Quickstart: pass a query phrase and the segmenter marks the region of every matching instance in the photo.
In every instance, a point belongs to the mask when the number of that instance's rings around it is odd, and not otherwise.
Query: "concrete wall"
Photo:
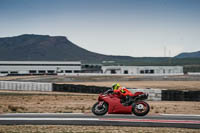
[[[21,82],[5,81],[0,81],[0,89],[3,90],[19,90],[23,91],[21,90],[30,91],[52,91],[52,83],[45,83],[29,82]]]

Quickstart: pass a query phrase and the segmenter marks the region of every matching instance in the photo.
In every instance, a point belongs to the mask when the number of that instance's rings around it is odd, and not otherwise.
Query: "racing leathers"
[[[124,87],[119,87],[119,88],[114,90],[114,93],[118,95],[119,95],[119,97],[125,100],[125,103],[124,104],[126,105],[130,103],[131,101],[131,96],[133,95],[129,90]]]

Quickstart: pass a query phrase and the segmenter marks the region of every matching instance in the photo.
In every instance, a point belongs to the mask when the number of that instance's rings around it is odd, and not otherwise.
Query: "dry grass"
[[[200,81],[119,81],[120,82],[116,81],[117,82],[122,86],[124,86],[128,88],[153,88],[164,89],[181,90],[200,90]],[[72,84],[76,84],[89,85],[100,86],[111,87],[111,86],[113,83],[113,81],[102,82],[100,81],[98,82],[59,82],[61,83]]]
[[[199,133],[200,131],[200,130],[196,129],[192,129],[174,128],[158,128],[140,127],[126,127],[108,126],[75,126],[63,125],[59,125],[53,126],[55,125],[33,126],[26,125],[24,126],[0,126],[0,133],[78,133],[76,132],[81,133]]]
[[[56,113],[63,112],[77,112],[90,113],[92,105],[96,102],[98,95],[90,94],[69,93],[37,92],[29,92],[7,91],[0,91],[0,112],[4,113],[13,112],[43,112],[47,113],[56,112]],[[81,126],[59,125],[45,125],[41,126],[41,125],[34,126],[30,125],[12,126],[4,126],[0,125],[0,133],[25,133],[23,132],[30,133],[57,133],[55,132],[64,133],[71,133],[75,132],[84,133],[152,133],[156,132],[161,133],[199,133],[200,130],[194,129],[172,128],[160,128],[138,127],[128,127],[106,126]],[[193,114],[200,114],[200,106],[199,102],[180,102],[158,101],[160,102],[149,101],[150,107],[151,105],[151,110],[150,114],[164,113]]]
[[[44,95],[38,94],[28,94],[28,93],[21,95],[18,93],[11,92],[0,96],[0,112],[5,112],[3,113],[12,112],[49,112],[53,113],[66,112],[83,112],[90,111],[90,109],[93,103],[94,103],[94,99],[96,100],[97,95],[90,95],[84,94],[86,95],[80,94],[71,94],[67,93],[63,94],[55,94],[53,95],[48,93]]]
[[[97,101],[98,95],[94,94],[90,94],[70,93],[61,93],[45,92],[41,93],[35,92],[28,92],[6,91],[0,91],[0,112],[2,113],[27,112],[31,113],[29,112],[54,113],[60,113],[58,112],[69,113],[71,112],[76,113],[91,113],[91,108],[96,101]],[[200,114],[200,102],[186,102],[160,101],[149,101],[148,103],[150,104],[151,108],[150,114],[166,113],[177,114]]]

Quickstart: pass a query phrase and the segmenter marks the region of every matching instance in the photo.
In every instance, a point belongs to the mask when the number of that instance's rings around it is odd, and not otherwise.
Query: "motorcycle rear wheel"
[[[139,101],[135,103],[134,103],[132,108],[132,112],[137,116],[144,116],[148,114],[150,110],[150,108],[149,104],[143,101]]]
[[[105,115],[108,111],[108,104],[104,102],[100,107],[99,102],[98,102],[94,104],[92,108],[92,112],[96,115]]]

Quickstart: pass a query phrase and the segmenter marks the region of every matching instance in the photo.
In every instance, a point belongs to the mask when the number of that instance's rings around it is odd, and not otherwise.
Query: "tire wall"
[[[65,84],[53,84],[53,91],[66,92],[70,92],[85,93],[89,93],[98,94],[102,92],[104,92],[109,89],[111,88],[106,87],[90,86],[81,85]]]
[[[153,89],[134,89],[135,92],[139,91],[144,92],[149,94],[148,100],[153,101],[200,101],[200,91],[185,91],[171,90]],[[104,92],[110,88],[105,87],[91,86],[82,85],[66,84],[53,84],[53,91],[66,92],[70,92],[85,93],[89,93],[98,94],[102,92]]]
[[[186,91],[170,90],[162,90],[162,101],[200,101],[200,91]]]

